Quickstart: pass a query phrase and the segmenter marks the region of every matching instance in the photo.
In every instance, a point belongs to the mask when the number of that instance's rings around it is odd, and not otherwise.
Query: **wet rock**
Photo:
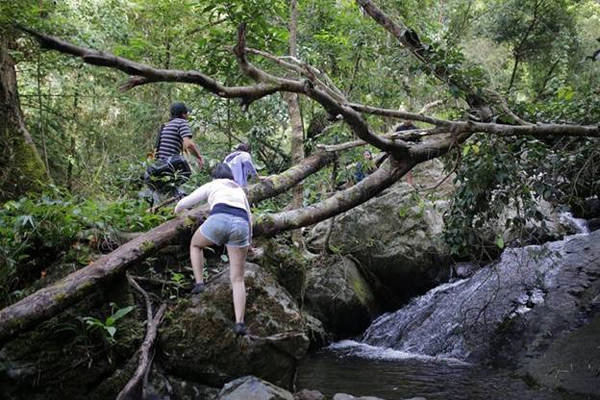
[[[160,331],[161,360],[168,373],[189,380],[213,386],[221,386],[226,382],[237,377],[251,374],[286,388],[291,387],[296,362],[306,354],[309,344],[305,321],[296,304],[287,292],[271,276],[256,265],[247,263],[245,278],[247,293],[246,324],[249,335],[237,338],[232,329],[234,319],[231,292],[227,270],[207,284],[206,289],[201,295],[195,296],[172,311]]]
[[[378,305],[369,285],[359,271],[355,262],[347,257],[323,255],[314,261],[308,271],[305,293],[305,306],[315,317],[322,321],[326,329],[335,335],[347,337],[361,333],[369,324],[378,311]]]
[[[294,396],[289,392],[285,390],[253,376],[245,376],[229,382],[225,385],[219,394],[217,400],[294,400]]]
[[[310,390],[304,389],[294,394],[294,400],[324,400],[325,396],[320,392],[315,390]]]
[[[414,300],[410,305],[396,312],[382,316],[369,327],[363,338],[369,344],[433,356],[450,357],[477,363],[490,364],[516,371],[538,383],[554,388],[587,394],[600,395],[600,241],[600,230],[587,235],[578,235],[544,245],[505,250],[499,261],[476,272],[471,278],[443,285]]]
[[[338,393],[333,396],[333,400],[383,400],[383,399],[376,397],[370,396],[366,396],[356,397],[348,394],[342,393]]]
[[[553,389],[573,392],[587,395],[600,396],[600,315],[594,318],[589,324],[575,329],[562,335],[553,342],[537,356],[533,358],[525,357],[520,371],[523,375],[527,375],[539,384]]]

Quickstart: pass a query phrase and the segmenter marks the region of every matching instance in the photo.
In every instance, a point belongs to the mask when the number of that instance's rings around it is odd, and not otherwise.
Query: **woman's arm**
[[[201,186],[192,192],[190,195],[186,196],[179,201],[175,207],[174,211],[176,214],[180,212],[184,209],[188,209],[191,208],[201,201],[207,200],[209,193],[209,187],[212,182],[210,182]]]

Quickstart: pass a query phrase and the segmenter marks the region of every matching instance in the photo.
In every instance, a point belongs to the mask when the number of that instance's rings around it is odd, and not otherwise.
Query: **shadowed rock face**
[[[308,269],[305,293],[305,307],[317,318],[322,321],[326,329],[335,335],[346,337],[361,334],[377,313],[378,307],[370,286],[365,279],[354,261],[342,256],[323,255],[314,261]]]
[[[375,289],[378,300],[391,300],[387,307],[392,308],[438,284],[440,275],[448,275],[450,262],[449,249],[442,241],[443,213],[448,207],[448,201],[428,201],[418,202],[411,196],[412,190],[406,184],[400,183],[385,191],[379,196],[335,218],[332,233],[329,240],[329,246],[338,250],[339,254],[350,254],[381,283],[389,290],[385,293]],[[307,242],[312,251],[320,251],[331,222],[327,220],[316,225],[310,233]],[[390,299],[390,292],[395,298]]]
[[[164,356],[162,363],[171,374],[213,386],[220,386],[233,378],[249,374],[257,376],[285,388],[291,387],[296,362],[305,355],[309,347],[308,328],[296,304],[285,290],[269,275],[256,265],[247,263],[245,279],[247,292],[246,324],[250,335],[237,338],[232,331],[234,316],[227,270],[207,285],[206,291],[174,309],[161,331],[160,347]]]

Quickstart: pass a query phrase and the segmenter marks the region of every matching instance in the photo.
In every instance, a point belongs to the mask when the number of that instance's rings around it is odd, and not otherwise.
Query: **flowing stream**
[[[337,393],[345,393],[357,396],[375,396],[385,400],[408,399],[419,397],[429,400],[553,400],[564,399],[558,394],[533,390],[527,386],[525,382],[508,374],[451,359],[439,359],[371,346],[352,341],[341,341],[326,349],[307,358],[299,366],[296,379],[296,390],[307,389],[317,390],[330,398]]]
[[[346,393],[355,396],[374,396],[387,400],[420,398],[430,400],[513,400],[582,400],[590,397],[562,393],[528,386],[526,382],[511,371],[490,369],[467,362],[489,353],[491,346],[484,338],[493,337],[495,327],[507,319],[516,318],[528,313],[539,304],[545,304],[549,290],[556,300],[568,295],[570,283],[575,283],[568,271],[562,272],[561,264],[556,260],[567,260],[583,252],[591,238],[584,229],[579,229],[580,234],[541,246],[507,249],[498,262],[476,272],[472,277],[444,284],[415,299],[398,311],[385,314],[375,320],[358,341],[347,340],[335,343],[303,360],[297,370],[295,390],[309,389],[317,390],[330,397],[337,393]],[[577,220],[571,218],[578,228],[582,228]],[[562,313],[560,307],[553,312]],[[545,305],[552,308],[553,303]]]

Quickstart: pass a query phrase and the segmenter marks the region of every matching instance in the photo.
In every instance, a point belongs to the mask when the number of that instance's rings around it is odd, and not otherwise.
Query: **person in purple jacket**
[[[249,144],[245,143],[240,143],[236,148],[236,150],[225,157],[224,162],[231,168],[235,182],[243,187],[247,186],[249,177],[256,177],[257,179],[261,179],[258,174],[256,169],[253,163]]]

